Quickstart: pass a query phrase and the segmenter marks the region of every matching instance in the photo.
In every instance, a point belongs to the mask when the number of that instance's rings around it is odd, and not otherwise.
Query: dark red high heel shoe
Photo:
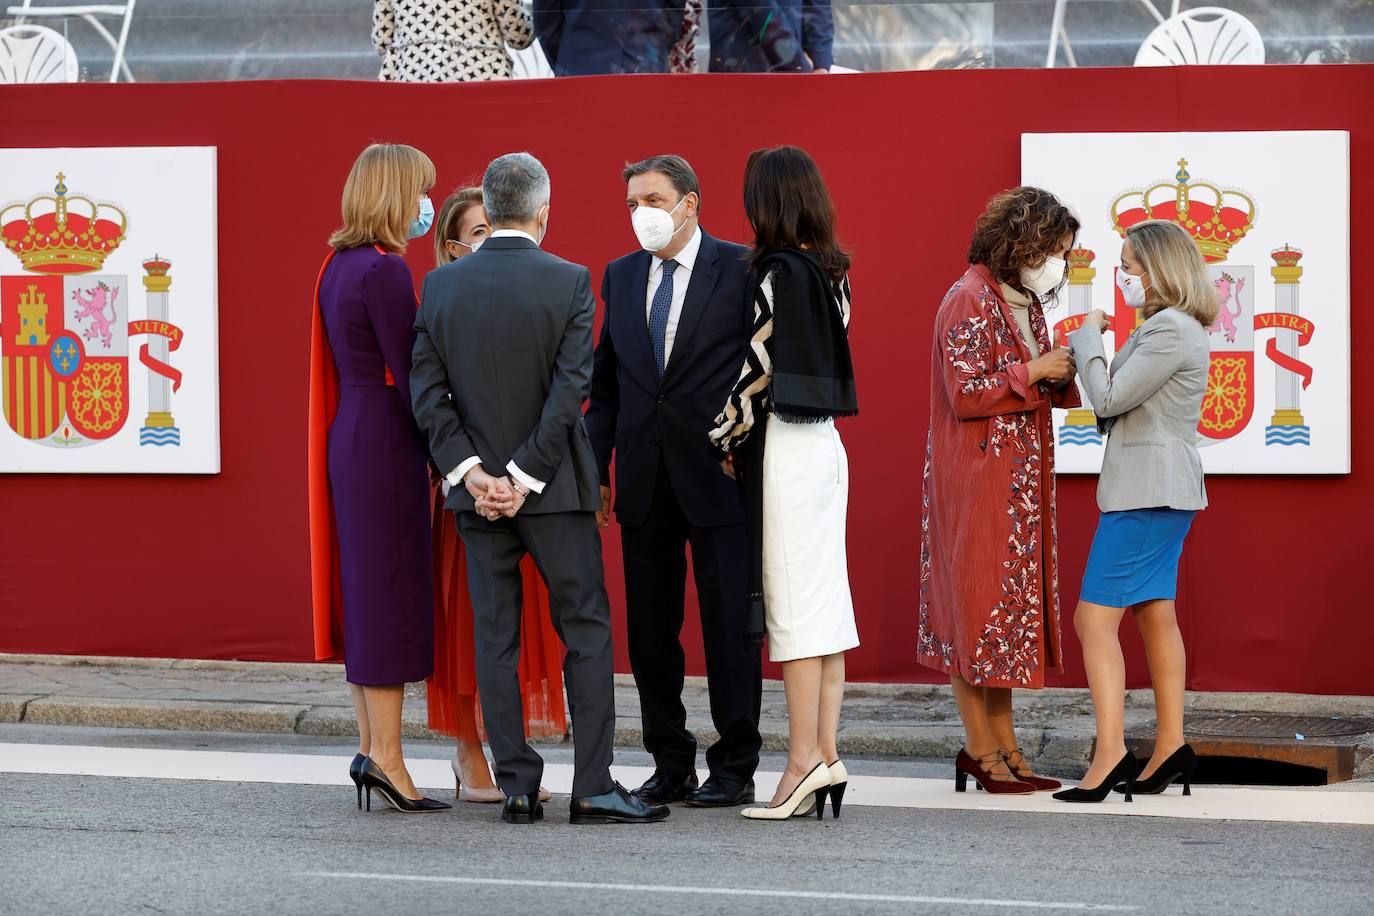
[[[967,778],[972,776],[980,788],[992,794],[1031,794],[1038,790],[1035,786],[1019,779],[1007,780],[997,779],[981,765],[985,760],[991,767],[1002,761],[1000,752],[996,751],[977,759],[968,754],[962,747],[955,760],[955,792],[966,792]]]
[[[1018,747],[1010,751],[998,750],[1003,760],[1012,774],[1017,780],[1031,784],[1039,791],[1059,790],[1063,785],[1060,781],[1050,778],[1038,776],[1031,772],[1022,772],[1023,768],[1028,771],[1031,769],[1028,761]]]

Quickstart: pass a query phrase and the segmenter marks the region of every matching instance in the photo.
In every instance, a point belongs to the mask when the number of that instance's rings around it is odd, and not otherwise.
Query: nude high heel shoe
[[[825,801],[830,791],[831,779],[829,768],[822,762],[816,765],[784,801],[775,806],[745,808],[740,812],[742,816],[751,819],[774,820],[785,820],[795,815],[798,810],[814,797],[814,802],[818,816],[823,817]]]
[[[461,802],[484,804],[498,804],[505,801],[505,794],[498,788],[476,788],[464,785],[462,780],[461,769],[458,759],[456,757],[451,760],[451,767],[455,776],[457,800]]]
[[[482,804],[504,803],[506,796],[500,788],[476,788],[465,786],[462,781],[461,768],[456,757],[451,760],[451,767],[454,773],[456,785],[456,799],[462,802]],[[551,792],[541,785],[538,792],[538,800],[545,803],[551,799]]]

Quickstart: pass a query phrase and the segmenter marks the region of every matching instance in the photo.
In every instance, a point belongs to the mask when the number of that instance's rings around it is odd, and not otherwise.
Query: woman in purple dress
[[[427,232],[434,212],[426,195],[435,182],[434,164],[420,151],[405,145],[375,144],[363,151],[353,166],[342,195],[343,226],[329,239],[333,250],[323,266],[317,287],[315,371],[312,381],[312,429],[322,429],[332,411],[324,453],[332,523],[318,524],[320,462],[312,462],[312,543],[317,641],[332,646],[341,619],[343,654],[358,721],[361,748],[350,769],[359,793],[377,791],[392,807],[404,811],[436,811],[450,806],[419,796],[407,770],[400,741],[404,684],[425,679],[433,670],[434,599],[426,448],[411,411],[408,383],[417,303],[411,274],[402,256],[408,240]],[[332,387],[337,398],[322,396]]]

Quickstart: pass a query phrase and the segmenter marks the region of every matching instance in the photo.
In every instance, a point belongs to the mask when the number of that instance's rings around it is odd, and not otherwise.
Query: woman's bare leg
[[[496,789],[481,741],[475,737],[457,739],[455,759],[458,763],[463,784],[472,789]],[[475,707],[475,697],[465,697],[459,696],[456,708],[458,732],[465,735],[477,735],[477,729]]]
[[[994,754],[998,749],[998,743],[989,720],[985,688],[972,685],[957,674],[951,674],[950,679],[966,737],[965,751],[976,760]],[[1014,777],[1000,758],[989,764],[986,760],[982,764],[995,779],[1010,780]]]
[[[349,684],[350,688],[359,735],[359,753],[365,756],[371,755],[371,737],[364,689],[360,686]]]
[[[1119,638],[1119,627],[1125,608],[1113,608],[1080,600],[1075,612],[1074,623],[1082,645],[1084,663],[1094,708],[1097,734],[1093,760],[1081,783],[1083,787],[1094,788],[1101,784],[1125,755],[1124,725],[1125,666]]]
[[[818,723],[818,743],[821,756],[828,764],[838,760],[837,737],[845,686],[845,657],[843,651],[822,658],[822,669]]]
[[[420,797],[406,768],[401,741],[402,711],[404,695],[404,685],[364,687],[371,738],[371,758],[382,770],[399,792],[412,799]]]
[[[788,762],[772,801],[773,806],[785,800],[818,763],[822,762],[818,737],[822,686],[823,661],[821,657],[813,657],[782,662],[784,685],[787,703],[789,730]]]
[[[1156,706],[1157,730],[1153,755],[1142,772],[1142,777],[1148,777],[1173,753],[1184,745],[1183,721],[1186,674],[1186,650],[1177,621],[1175,602],[1171,600],[1155,600],[1142,603],[1132,610],[1144,641]]]

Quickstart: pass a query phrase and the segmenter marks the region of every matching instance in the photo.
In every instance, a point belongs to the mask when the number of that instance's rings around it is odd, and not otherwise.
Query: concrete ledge
[[[1027,753],[1035,763],[1037,769],[1056,775],[1080,775],[1091,761],[1094,738],[1093,727],[1089,724],[1085,727],[1070,725],[1047,729],[1043,732],[1041,745],[1038,754]]]
[[[38,698],[31,696],[27,697],[19,696],[0,696],[0,723],[16,723],[21,721],[24,709],[27,704]]]
[[[0,653],[0,664],[37,665],[49,665],[69,667],[110,667],[158,669],[251,671],[257,669],[282,675],[323,676],[342,675],[342,663],[325,662],[321,663],[271,662],[231,660],[155,658],[114,656],[22,654],[16,653]]]
[[[837,742],[841,754],[853,756],[887,756],[921,758],[953,758],[964,743],[963,732],[958,722],[950,723],[896,725],[875,725],[868,723],[847,724],[842,720]],[[783,750],[787,747],[785,734],[780,736]]]
[[[249,676],[272,676],[290,679],[343,680],[341,663],[314,663],[57,655],[0,653],[0,667],[5,665],[230,671]],[[1262,692],[1188,692],[1186,711],[1259,712],[1307,715],[1374,716],[1374,696],[1355,696]],[[853,683],[846,685],[846,699],[871,699],[901,702],[942,701],[950,699],[947,683],[923,684]],[[1016,691],[1014,697],[1016,711],[1032,713],[1041,708],[1059,713],[1065,706],[1091,710],[1091,698],[1086,688],[1047,688],[1041,691]],[[1147,689],[1127,690],[1126,707],[1152,709],[1154,695]],[[685,678],[686,688],[704,690],[707,682],[702,676]],[[615,675],[617,687],[633,687],[633,678],[627,674]],[[779,682],[765,682],[765,689],[782,690]]]
[[[1353,773],[1353,778],[1357,780],[1366,779],[1374,779],[1374,749],[1362,746],[1356,748],[1356,762]]]
[[[15,654],[0,654],[0,723],[29,722],[37,724],[296,734],[345,738],[357,736],[351,699],[339,664]],[[848,684],[838,747],[844,755],[951,760],[965,739],[948,684],[859,684]],[[1079,775],[1090,759],[1094,728],[1090,695],[1085,689],[1053,688],[1042,691],[1015,691],[1014,702],[1021,747],[1040,770],[1058,775]],[[1374,698],[1296,694],[1190,693],[1187,697],[1188,713],[1272,713],[1314,716],[1374,716]],[[631,676],[616,675],[616,745],[621,748],[642,748],[638,696]],[[781,682],[764,683],[761,731],[766,752],[786,751],[788,723]],[[703,748],[715,740],[705,678],[687,678],[684,693],[689,723]],[[403,735],[410,740],[449,740],[428,729],[424,683],[407,685]],[[1127,694],[1126,725],[1129,734],[1153,735],[1153,696],[1149,690],[1132,690]],[[1353,759],[1355,778],[1374,778],[1374,756],[1369,737],[1359,737]],[[545,746],[561,744],[561,737],[534,742]]]
[[[38,699],[29,702],[21,720],[27,724],[68,725],[91,727],[118,727],[262,733],[291,733],[296,731],[297,720],[305,713],[307,707],[266,704],[221,703],[160,699],[131,700],[63,696]]]

